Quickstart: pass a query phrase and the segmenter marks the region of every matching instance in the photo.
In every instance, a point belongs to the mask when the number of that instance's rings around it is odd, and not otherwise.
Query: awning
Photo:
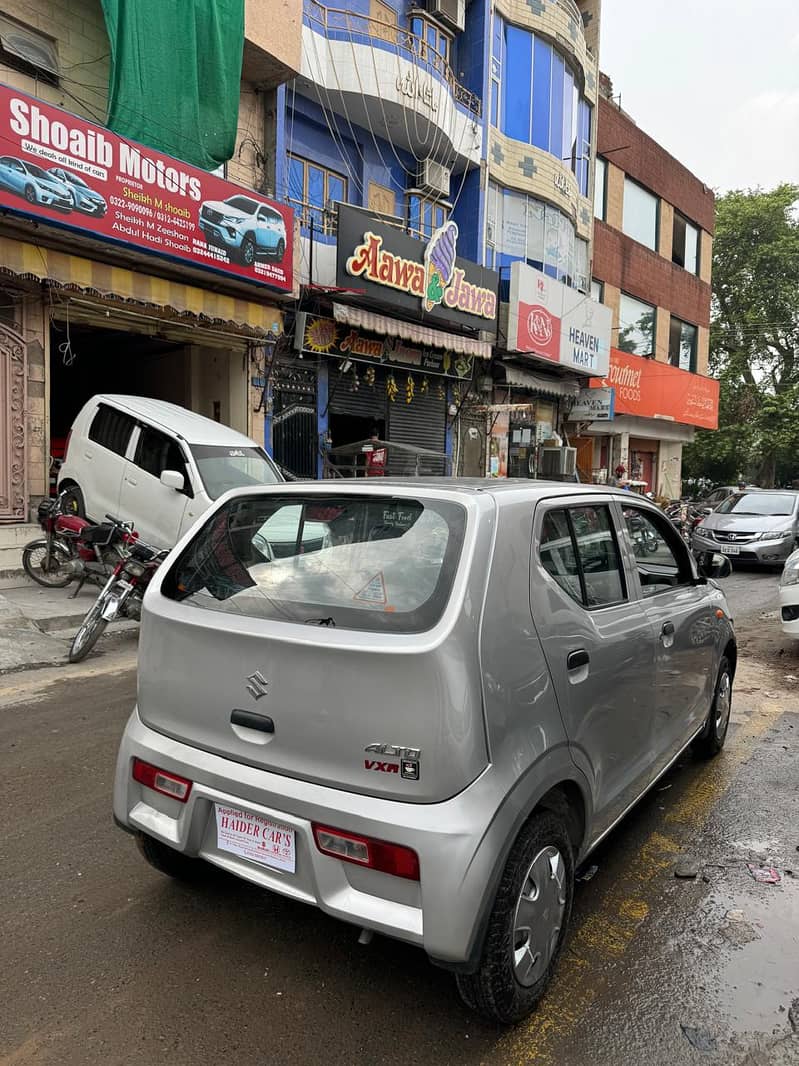
[[[184,320],[193,319],[208,328],[231,326],[248,335],[262,335],[282,330],[282,315],[274,305],[257,303],[201,288],[106,264],[71,254],[0,236],[0,274],[15,276],[23,280],[46,283],[53,288],[102,298],[120,304],[156,308],[170,316]]]
[[[564,378],[549,377],[533,373],[507,364],[503,364],[506,384],[516,387],[528,389],[540,395],[547,395],[558,398],[565,398],[578,396],[580,386],[577,382]]]
[[[479,357],[487,360],[491,358],[491,345],[487,342],[441,331],[424,325],[400,320],[348,305],[334,304],[333,308],[336,321],[386,336],[396,337],[430,347],[438,348]]]

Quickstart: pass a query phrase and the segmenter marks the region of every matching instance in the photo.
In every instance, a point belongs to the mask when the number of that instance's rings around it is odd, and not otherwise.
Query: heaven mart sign
[[[526,354],[534,358],[559,365],[586,376],[605,375],[609,367],[612,316],[611,310],[572,288],[521,262],[514,262],[511,269],[507,350]]]

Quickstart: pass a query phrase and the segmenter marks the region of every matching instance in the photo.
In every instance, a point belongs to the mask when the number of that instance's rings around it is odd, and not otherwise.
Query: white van
[[[108,514],[133,522],[143,541],[164,548],[172,547],[212,502],[231,488],[276,484],[284,480],[263,449],[248,437],[224,425],[170,403],[149,398],[119,395],[97,395],[86,403],[72,425],[58,483],[59,491],[67,489],[73,512],[100,521]]]

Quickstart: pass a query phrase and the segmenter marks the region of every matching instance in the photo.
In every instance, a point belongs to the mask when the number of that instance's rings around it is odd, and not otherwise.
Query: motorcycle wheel
[[[48,588],[62,588],[67,586],[73,578],[73,574],[67,567],[70,557],[68,553],[55,544],[50,551],[49,565],[47,558],[47,540],[38,540],[30,543],[23,548],[22,557],[22,562],[25,572],[37,583]]]
[[[74,663],[82,661],[90,652],[108,624],[101,614],[103,604],[99,599],[87,613],[73,640],[69,653],[69,662]]]

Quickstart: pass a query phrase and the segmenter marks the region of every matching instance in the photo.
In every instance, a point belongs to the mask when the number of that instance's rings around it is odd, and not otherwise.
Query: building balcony
[[[242,79],[264,89],[272,88],[296,76],[300,72],[302,40],[302,0],[269,0],[268,4],[260,0],[245,0],[245,36],[242,67]]]
[[[298,83],[304,92],[353,126],[361,127],[420,159],[430,157],[456,169],[479,165],[482,149],[481,99],[458,82],[446,60],[428,47],[425,41],[405,29],[345,10],[326,7],[313,0],[305,0],[301,76]]]

